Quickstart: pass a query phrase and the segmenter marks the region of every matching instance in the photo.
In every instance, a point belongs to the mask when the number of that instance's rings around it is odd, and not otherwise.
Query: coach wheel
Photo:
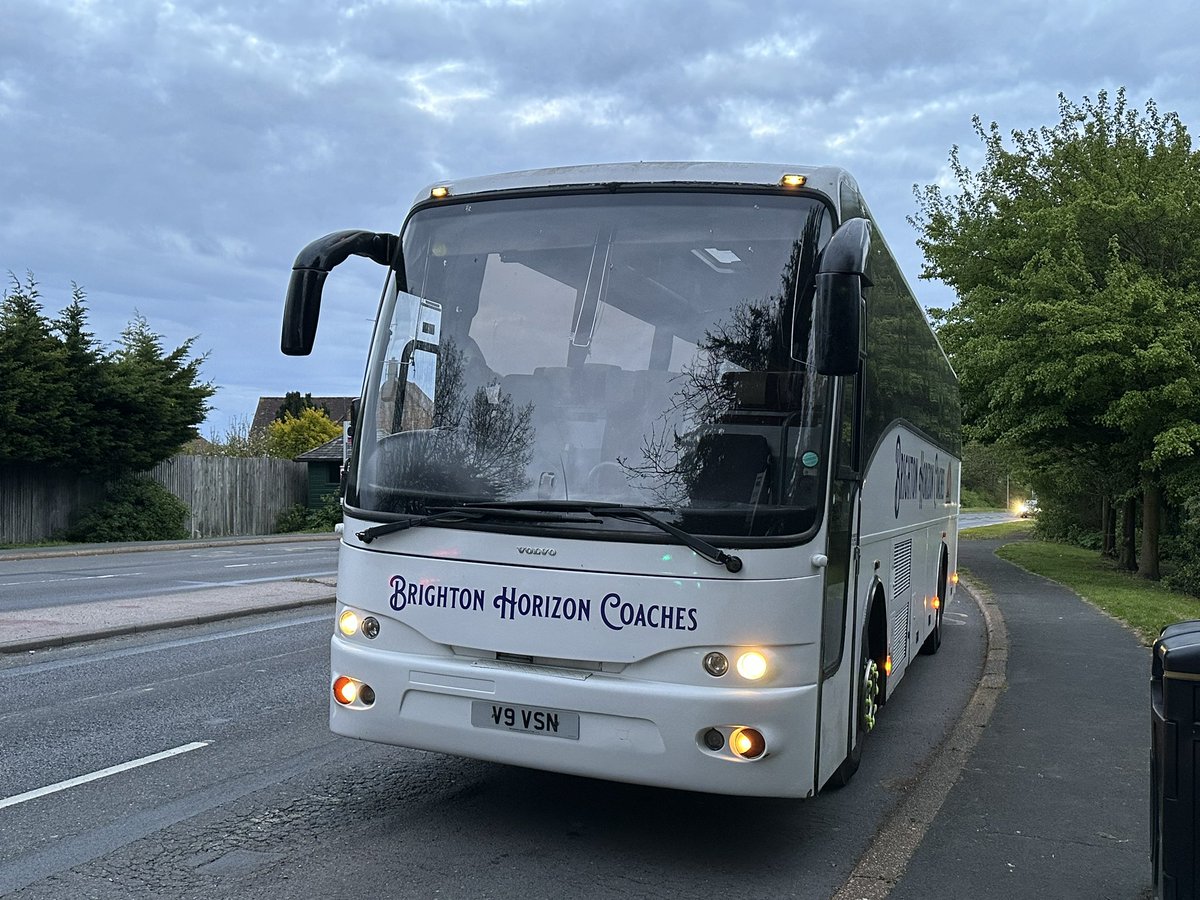
[[[874,729],[879,711],[882,691],[882,675],[878,664],[870,654],[865,634],[861,644],[858,674],[857,728],[853,744],[847,756],[829,779],[828,786],[836,788],[845,786],[858,769],[861,762],[866,735]]]
[[[933,627],[920,647],[920,652],[925,655],[932,655],[938,652],[942,638],[942,630],[946,591],[946,564],[944,558],[939,571],[937,594],[937,607],[935,611]]]

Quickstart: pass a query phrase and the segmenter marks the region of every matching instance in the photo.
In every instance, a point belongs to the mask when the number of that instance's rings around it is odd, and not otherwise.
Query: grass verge
[[[45,540],[36,542],[22,544],[18,543],[8,544],[0,544],[0,551],[50,548],[60,546],[69,546],[71,542],[63,540]]]
[[[985,540],[1009,538],[1019,540],[1027,537],[1031,530],[1033,523],[1027,520],[999,523],[994,525],[973,527],[959,531],[959,540]]]
[[[1200,598],[1174,592],[1116,568],[1114,563],[1092,551],[1067,545],[1028,541],[1020,541],[999,547],[997,555],[1026,569],[1064,585],[1095,605],[1129,625],[1148,643],[1152,642],[1166,625],[1182,620],[1200,619]]]

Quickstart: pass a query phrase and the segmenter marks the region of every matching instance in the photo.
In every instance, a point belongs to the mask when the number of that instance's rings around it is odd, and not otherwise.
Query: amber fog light
[[[375,701],[375,692],[371,686],[347,676],[341,676],[335,680],[332,688],[334,697],[338,703],[344,706],[352,706],[356,704],[366,707],[372,706]]]
[[[348,705],[353,704],[358,697],[359,693],[359,685],[355,680],[345,676],[341,676],[335,680],[333,687],[333,693],[336,700],[343,705]]]
[[[759,759],[765,752],[766,746],[765,739],[760,732],[752,728],[739,728],[730,737],[730,748],[737,756],[749,760]]]
[[[722,653],[714,651],[709,653],[704,657],[703,664],[706,671],[711,675],[715,677],[723,676],[729,670],[729,662],[727,657]]]

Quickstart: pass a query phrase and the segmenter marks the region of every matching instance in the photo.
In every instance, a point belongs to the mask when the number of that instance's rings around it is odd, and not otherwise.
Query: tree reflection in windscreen
[[[640,460],[622,460],[631,477],[651,483],[656,498],[662,505],[696,510],[748,506],[747,525],[753,530],[754,508],[763,503],[815,507],[820,485],[818,473],[796,461],[820,447],[819,411],[826,383],[813,370],[811,357],[812,279],[821,236],[822,210],[813,207],[781,273],[779,292],[760,298],[749,298],[729,311],[729,316],[705,331],[693,360],[675,378],[676,389],[671,404],[643,439]]]

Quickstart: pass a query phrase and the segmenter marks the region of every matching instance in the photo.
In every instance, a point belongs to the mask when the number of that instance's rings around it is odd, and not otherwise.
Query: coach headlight
[[[344,636],[349,637],[353,636],[359,629],[360,621],[359,616],[353,610],[347,609],[340,614],[338,621],[338,625],[339,629]]]
[[[737,660],[736,667],[739,675],[748,681],[757,681],[761,679],[767,674],[768,666],[766,657],[760,651],[748,651],[741,654]]]

